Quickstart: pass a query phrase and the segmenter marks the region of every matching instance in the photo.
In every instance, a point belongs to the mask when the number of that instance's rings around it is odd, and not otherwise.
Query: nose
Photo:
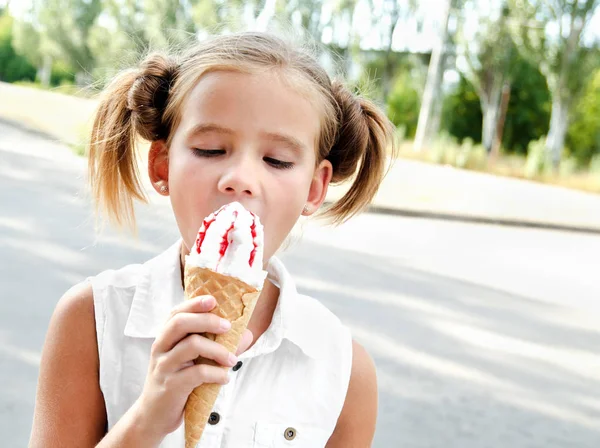
[[[241,197],[252,197],[256,195],[258,190],[256,174],[256,170],[253,166],[251,161],[246,157],[240,157],[235,160],[232,159],[224,171],[218,182],[218,188],[220,192],[229,195],[233,195]]]

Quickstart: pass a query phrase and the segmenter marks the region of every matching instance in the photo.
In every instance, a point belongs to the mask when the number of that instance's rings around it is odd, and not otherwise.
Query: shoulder
[[[89,322],[91,317],[93,322],[93,291],[91,282],[85,281],[72,287],[62,295],[55,308],[51,323],[58,321],[62,324],[71,322],[75,325],[82,323]],[[82,321],[80,318],[84,318]]]
[[[376,369],[373,360],[364,347],[354,340],[352,346],[353,356],[350,380],[346,397],[340,416],[332,436],[328,442],[327,448],[348,447],[363,447],[370,446],[374,435],[377,416],[378,397]]]
[[[84,281],[70,288],[59,300],[51,318],[45,342],[44,351],[63,354],[70,350],[83,351],[89,353],[96,352],[95,322],[93,290],[90,281]],[[77,338],[72,337],[77,334]]]
[[[301,306],[298,312],[302,314],[302,317],[311,316],[311,319],[317,319],[322,322],[332,325],[337,329],[343,325],[338,316],[317,299],[303,294],[298,294],[298,302]]]

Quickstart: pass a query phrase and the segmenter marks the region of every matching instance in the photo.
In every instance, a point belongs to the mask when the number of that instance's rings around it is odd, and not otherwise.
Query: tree
[[[393,37],[397,27],[400,22],[401,15],[406,15],[410,11],[415,11],[415,4],[409,1],[408,9],[403,11],[398,0],[387,0],[382,3],[381,15],[376,16],[376,21],[373,25],[381,28],[382,40],[384,45],[383,62],[383,69],[381,75],[381,87],[384,100],[387,100],[389,94],[392,88],[395,75],[396,59],[392,49],[393,41]]]
[[[581,166],[585,166],[589,164],[593,156],[600,153],[600,68],[598,68],[585,87],[581,96],[575,105],[570,127],[569,128],[566,140],[570,151],[570,155],[574,157]]]
[[[547,134],[548,129],[551,105],[550,94],[544,77],[537,66],[517,53],[511,69],[511,93],[506,116],[503,141],[504,150],[508,153],[516,153],[526,155],[529,143]]]
[[[233,0],[226,2],[219,2],[212,0],[190,0],[192,17],[198,31],[207,33],[220,32],[232,32],[241,30],[256,29],[258,18],[267,4],[266,0]],[[279,2],[272,0],[268,3]]]
[[[545,79],[536,66],[517,54],[511,73],[511,93],[506,112],[506,117],[503,135],[503,147],[505,152],[525,155],[530,141],[536,140],[547,134],[551,103],[549,94]],[[452,135],[456,137],[461,141],[468,137],[477,142],[482,142],[482,126],[477,125],[483,120],[481,104],[478,93],[472,83],[462,75],[456,88],[444,100],[444,127]]]
[[[206,5],[214,10],[217,2],[211,1],[200,2],[195,0],[183,2],[176,0],[104,0],[103,20],[101,24],[96,24],[90,34],[90,46],[96,59],[95,77],[103,81],[114,69],[123,66],[129,66],[137,62],[141,56],[151,50],[167,49],[183,46],[196,37],[198,25],[195,21],[196,8],[199,4]],[[200,14],[203,18],[205,25],[210,17],[206,14]]]
[[[29,14],[24,18],[19,35],[16,42],[22,53],[30,58],[39,67],[48,64],[49,58],[63,61],[73,68],[78,85],[83,85],[90,81],[90,73],[95,65],[95,56],[90,45],[90,34],[102,9],[102,0],[33,0]]]
[[[27,59],[31,64],[37,68],[37,73],[36,78],[40,81],[43,86],[49,86],[51,75],[52,57],[48,49],[42,46],[42,39],[39,31],[33,24],[33,20],[29,17],[30,20],[25,19],[19,20],[15,23],[13,38],[13,45],[18,53]]]
[[[27,80],[34,81],[36,73],[35,68],[31,65],[27,59],[17,53],[13,46],[13,41],[14,19],[6,11],[0,11],[0,81],[11,82],[22,80]]]
[[[512,17],[510,21],[512,33],[519,49],[526,57],[537,63],[545,77],[552,97],[552,107],[548,134],[545,145],[553,164],[557,167],[561,159],[570,117],[571,107],[581,91],[591,71],[590,56],[593,52],[590,47],[583,44],[582,39],[594,13],[600,4],[600,0],[509,0]]]
[[[501,4],[496,18],[481,18],[479,22],[479,28],[474,36],[462,36],[466,64],[463,72],[477,91],[480,101],[482,116],[482,143],[487,152],[491,152],[495,141],[499,140],[499,133],[503,130],[497,125],[503,120],[501,104],[504,95],[509,95],[511,83],[512,67],[514,65],[517,53],[508,29],[506,21],[509,11],[505,4]]]
[[[72,66],[76,73],[75,77],[78,85],[84,85],[91,80],[91,72],[95,65],[95,58],[90,46],[89,36],[90,32],[102,10],[101,0],[45,0],[40,15],[40,21],[47,37],[56,49],[58,57],[65,60]]]
[[[186,3],[179,0],[146,0],[143,2],[144,24],[144,29],[146,37],[154,48],[167,48],[173,46],[184,44],[195,34],[196,28],[194,23],[192,11],[188,8]]]
[[[398,127],[404,127],[404,137],[409,138],[413,138],[415,134],[418,120],[418,114],[420,107],[420,95],[414,85],[409,71],[406,71],[396,77],[394,86],[388,98],[387,105],[388,109],[387,113],[394,125]]]
[[[321,21],[323,2],[322,0],[301,0],[281,1],[277,1],[276,12],[279,17],[284,18],[308,33],[308,34],[319,43],[321,40],[323,29],[323,25]]]
[[[451,13],[451,9],[452,5],[455,0],[445,0],[443,6],[443,10],[439,33],[439,37],[434,45],[428,70],[427,79],[419,113],[418,122],[413,149],[420,152],[423,147],[437,132],[439,124],[439,113],[441,110],[441,89],[445,67],[445,59],[444,54],[449,38],[448,26]]]
[[[482,113],[478,94],[472,83],[461,73],[460,78],[456,87],[444,98],[443,107],[443,126],[449,133],[457,138],[461,143],[464,138],[469,138],[478,143],[482,141],[482,126],[478,125],[482,120]]]

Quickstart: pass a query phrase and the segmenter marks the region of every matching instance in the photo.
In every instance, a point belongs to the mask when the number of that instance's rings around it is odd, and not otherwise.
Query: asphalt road
[[[598,278],[600,236],[374,215],[363,215],[334,230],[309,221],[297,233],[303,237],[282,255],[302,291],[317,297],[351,327],[354,336],[372,353],[379,371],[380,405],[375,447],[484,448],[488,447],[593,448],[600,446],[600,282]],[[154,194],[152,207],[139,207],[139,239],[108,230],[96,238],[89,199],[84,188],[84,162],[59,145],[0,122],[0,432],[3,448],[25,447],[30,432],[41,347],[55,302],[69,286],[102,270],[148,259],[172,243],[177,236],[169,205]]]

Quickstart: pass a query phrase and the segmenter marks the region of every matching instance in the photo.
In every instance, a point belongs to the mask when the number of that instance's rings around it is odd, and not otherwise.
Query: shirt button
[[[212,412],[209,417],[208,423],[212,425],[215,425],[219,423],[220,419],[220,415],[216,412]]]
[[[236,365],[234,366],[233,366],[232,370],[235,372],[239,370],[242,367],[243,363],[242,361],[238,361]]]
[[[284,436],[286,440],[292,440],[296,437],[297,433],[296,429],[291,427],[290,427],[286,429],[284,433]]]

